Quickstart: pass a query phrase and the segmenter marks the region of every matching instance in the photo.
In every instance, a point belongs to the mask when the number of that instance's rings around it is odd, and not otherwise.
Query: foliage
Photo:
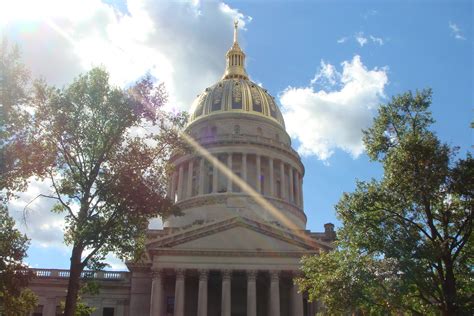
[[[25,256],[29,241],[26,236],[20,233],[14,226],[14,220],[9,216],[7,208],[4,204],[0,204],[0,312],[3,312],[7,315],[23,315],[33,310],[37,301],[36,295],[28,289],[25,288],[28,284],[31,275],[28,271],[28,267],[22,263]]]
[[[100,286],[98,282],[92,279],[83,279],[82,281],[81,288],[78,295],[76,310],[75,312],[75,316],[88,316],[92,314],[97,308],[90,306],[82,300],[83,295],[90,295],[88,296],[98,295],[100,291]],[[64,312],[65,308],[65,301],[60,301],[60,309]]]
[[[182,146],[176,131],[187,121],[184,113],[171,114],[162,110],[166,97],[163,85],[155,85],[150,77],[146,77],[125,90],[109,85],[109,74],[104,69],[96,68],[74,80],[72,84],[62,89],[51,87],[40,81],[34,82],[34,92],[26,106],[16,108],[20,119],[12,126],[6,159],[8,163],[5,179],[7,188],[17,188],[26,183],[30,175],[49,180],[53,194],[39,196],[57,200],[53,211],[64,214],[66,223],[65,234],[65,244],[72,246],[71,269],[65,315],[73,315],[79,290],[80,273],[86,267],[97,269],[104,267],[103,259],[111,251],[125,260],[141,257],[148,219],[158,216],[165,216],[177,211],[165,194],[169,166],[167,162],[172,151]]]
[[[303,277],[299,280],[300,288],[309,291],[311,299],[321,299],[330,313],[341,314],[357,310],[371,314],[396,314],[400,312],[418,315],[467,315],[472,311],[474,274],[472,268],[473,264],[472,231],[474,183],[474,160],[468,152],[465,158],[456,159],[457,149],[442,143],[429,128],[434,121],[429,110],[431,102],[431,90],[424,90],[414,95],[410,92],[393,98],[391,102],[381,106],[371,128],[364,132],[364,141],[369,157],[383,165],[384,174],[381,180],[358,182],[354,192],[344,194],[335,209],[344,226],[338,233],[339,240],[337,249],[333,252],[304,260]]]
[[[11,47],[6,39],[7,38],[3,38],[0,48],[0,173],[3,177],[0,177],[0,189],[5,189],[9,181],[8,188],[20,188],[23,181],[17,181],[13,179],[8,180],[7,171],[16,167],[16,161],[7,158],[10,147],[9,142],[13,136],[13,127],[23,121],[24,118],[18,108],[27,102],[29,98],[28,90],[29,78],[29,72],[20,61],[20,53],[17,46]]]
[[[30,290],[26,288],[31,276],[27,266],[23,263],[29,243],[28,238],[16,229],[14,220],[9,216],[6,204],[6,197],[3,191],[6,185],[6,156],[8,140],[12,137],[10,126],[23,119],[15,109],[18,105],[26,103],[28,99],[27,85],[29,80],[29,73],[20,61],[20,53],[18,47],[11,47],[6,39],[2,39],[0,50],[0,175],[0,190],[3,190],[0,194],[0,312],[7,316],[14,315],[25,315],[32,311],[37,303],[37,296]]]

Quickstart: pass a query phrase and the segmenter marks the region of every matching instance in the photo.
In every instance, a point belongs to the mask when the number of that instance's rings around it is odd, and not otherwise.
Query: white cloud
[[[327,63],[323,60],[321,60],[320,65],[320,71],[315,74],[315,77],[310,81],[311,85],[313,85],[317,84],[323,87],[330,89],[334,86],[340,81],[341,75],[337,70],[335,66],[332,65]]]
[[[46,248],[49,247],[66,248],[63,242],[63,234],[65,223],[64,218],[64,214],[55,214],[50,211],[55,203],[55,200],[42,197],[39,197],[40,194],[51,195],[49,180],[41,182],[30,178],[30,184],[27,191],[18,194],[19,198],[10,201],[9,206],[9,213],[16,221],[18,229],[27,235],[35,245]]]
[[[337,41],[338,44],[342,44],[347,42],[352,38],[362,47],[370,43],[370,42],[378,45],[381,46],[385,44],[385,42],[384,38],[375,36],[373,35],[365,35],[364,32],[359,32],[355,34],[354,33],[353,37],[347,36],[339,38]]]
[[[341,38],[337,40],[337,43],[341,44],[346,42],[349,38],[350,37],[341,37]]]
[[[449,22],[449,27],[451,31],[451,35],[454,36],[455,39],[462,40],[466,40],[466,39],[463,34],[461,29],[460,29],[458,25],[452,22]]]
[[[233,19],[239,19],[242,30],[251,18],[223,3],[217,2],[183,1],[178,2],[143,0],[127,0],[128,13],[120,12],[111,5],[97,0],[72,0],[67,2],[56,0],[37,1],[17,0],[5,6],[0,14],[0,33],[20,44],[25,62],[35,76],[43,76],[50,83],[61,86],[70,82],[72,78],[94,66],[102,65],[108,69],[115,84],[125,85],[135,81],[147,72],[165,82],[170,96],[170,104],[181,109],[188,109],[196,95],[213,83],[222,75],[225,62],[225,52],[231,45],[232,37]]]
[[[363,32],[360,32],[355,35],[355,38],[357,42],[358,42],[361,47],[363,47],[366,43],[367,45],[368,39],[364,36]]]
[[[334,66],[321,62],[321,69],[316,75],[310,86],[304,87],[289,87],[281,93],[279,97],[285,119],[287,130],[291,137],[300,141],[298,152],[303,155],[313,155],[326,162],[337,148],[351,154],[354,158],[359,156],[364,150],[361,130],[369,126],[375,110],[385,95],[385,88],[388,82],[387,68],[376,68],[369,70],[362,62],[360,56],[355,55],[352,60],[341,62],[342,72],[337,72]],[[313,85],[318,85],[319,80],[329,83],[333,83],[332,89],[316,90]]]
[[[381,46],[382,45],[384,44],[384,40],[382,38],[373,36],[374,35],[369,35],[369,36],[373,43],[375,43]]]
[[[148,72],[165,83],[170,96],[169,104],[180,109],[188,109],[196,95],[222,77],[225,64],[225,53],[232,43],[233,21],[237,19],[242,30],[252,19],[226,4],[215,1],[178,1],[128,0],[126,4],[127,12],[118,11],[113,5],[96,0],[43,0],[15,0],[0,4],[0,34],[19,44],[23,60],[34,77],[42,76],[51,84],[62,86],[69,83],[73,78],[95,66],[101,65],[108,69],[115,84],[122,86],[132,83]],[[9,208],[20,229],[27,234],[34,244],[45,247],[67,248],[63,243],[64,215],[51,213],[52,200],[38,199],[29,205],[25,224],[23,220],[23,207],[39,193],[49,193],[48,184],[33,181],[27,192],[20,194],[20,199],[11,202]],[[152,221],[150,228],[161,228],[160,221]]]

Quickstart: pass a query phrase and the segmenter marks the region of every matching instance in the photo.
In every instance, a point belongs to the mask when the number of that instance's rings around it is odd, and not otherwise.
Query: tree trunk
[[[83,248],[78,246],[79,245],[74,245],[71,256],[70,273],[67,292],[64,316],[75,316],[76,307],[77,303],[80,286],[80,280],[81,274],[83,270],[83,266],[81,260]]]
[[[443,311],[443,315],[457,315],[457,308],[456,299],[457,295],[456,290],[456,284],[451,257],[447,257],[443,259],[445,266],[445,278],[443,281],[443,292],[445,300],[445,311]]]

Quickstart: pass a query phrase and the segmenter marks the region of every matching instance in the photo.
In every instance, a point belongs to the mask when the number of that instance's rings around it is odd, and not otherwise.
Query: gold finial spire
[[[238,20],[236,20],[238,19],[234,20],[234,44],[238,43],[237,42],[237,38],[238,26]]]
[[[226,69],[224,74],[223,79],[229,79],[233,78],[236,79],[248,79],[248,76],[245,70],[245,55],[239,46],[237,40],[238,26],[238,22],[237,18],[234,22],[234,41],[232,47],[228,51],[226,55],[227,62],[226,65]]]

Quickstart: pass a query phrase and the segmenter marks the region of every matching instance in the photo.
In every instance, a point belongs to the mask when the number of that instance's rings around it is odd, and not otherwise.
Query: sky
[[[353,191],[357,180],[380,178],[383,172],[381,166],[367,158],[361,139],[362,129],[369,127],[379,105],[387,102],[397,94],[429,87],[433,89],[432,112],[436,122],[432,127],[443,142],[460,147],[459,156],[465,156],[474,143],[473,133],[469,125],[473,119],[473,22],[474,14],[472,1],[225,1],[185,1],[125,0],[121,1],[79,0],[12,1],[0,0],[0,35],[21,47],[23,61],[35,78],[41,77],[51,84],[60,87],[67,85],[79,74],[95,66],[102,66],[108,69],[114,84],[121,86],[131,84],[148,72],[165,84],[170,95],[169,108],[187,110],[197,94],[220,79],[225,67],[225,53],[232,43],[233,20],[239,20],[239,43],[247,55],[246,67],[252,81],[262,84],[276,99],[283,113],[293,146],[300,154],[305,165],[304,200],[308,230],[322,232],[324,223],[331,222],[340,226],[334,207],[343,193]],[[32,239],[26,260],[32,267],[53,268],[68,268],[70,251],[63,243],[62,216],[48,212],[52,202],[32,198],[48,188],[48,183],[32,181],[29,189],[9,205],[10,213],[17,221],[18,228]],[[109,260],[112,269],[126,269],[119,260],[110,255]],[[26,217],[22,211],[28,203]]]

